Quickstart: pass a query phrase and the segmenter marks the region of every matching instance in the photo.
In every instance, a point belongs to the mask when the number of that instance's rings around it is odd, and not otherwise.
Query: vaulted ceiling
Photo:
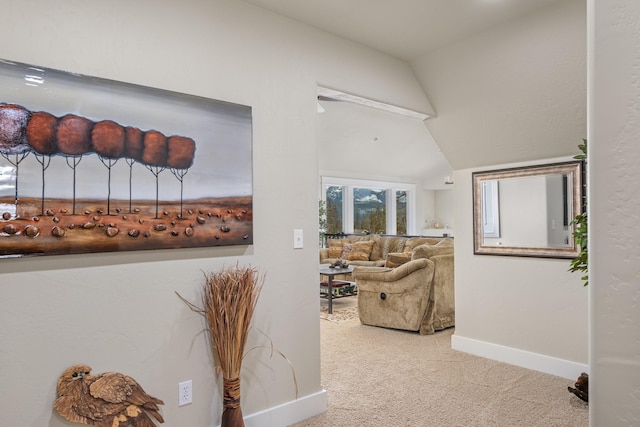
[[[244,0],[247,2],[403,60],[410,65],[437,115],[425,121],[426,126],[452,167],[458,169],[568,156],[576,154],[577,146],[586,135],[586,0],[379,0]]]
[[[245,1],[349,40],[357,42],[398,58],[408,61],[414,60],[430,51],[464,39],[477,33],[537,10],[561,0],[369,0],[245,0]]]

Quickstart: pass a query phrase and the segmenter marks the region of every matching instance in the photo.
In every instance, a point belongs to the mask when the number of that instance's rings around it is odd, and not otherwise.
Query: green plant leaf
[[[577,272],[587,273],[580,277],[584,281],[584,286],[588,286],[588,227],[587,206],[587,189],[585,182],[584,187],[583,205],[584,211],[574,217],[570,224],[575,230],[571,233],[581,250],[577,256],[570,261],[570,272]],[[577,146],[582,153],[573,157],[575,159],[587,162],[587,140],[583,138],[583,143]]]

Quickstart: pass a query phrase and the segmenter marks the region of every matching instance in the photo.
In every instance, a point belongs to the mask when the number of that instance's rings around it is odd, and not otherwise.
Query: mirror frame
[[[572,199],[571,204],[573,213],[571,220],[579,213],[583,211],[583,205],[582,201],[584,180],[583,171],[583,161],[572,161],[540,165],[529,166],[487,171],[472,172],[474,247],[474,255],[494,255],[536,257],[549,258],[574,258],[579,254],[581,247],[572,239],[573,246],[561,247],[497,246],[484,245],[482,229],[482,182],[491,181],[510,178],[559,174],[571,176]],[[570,223],[570,234],[572,238],[576,226]]]

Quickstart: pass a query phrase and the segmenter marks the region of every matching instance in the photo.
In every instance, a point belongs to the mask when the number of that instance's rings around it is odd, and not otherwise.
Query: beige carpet
[[[357,305],[352,302],[357,301],[355,296],[353,297],[347,297],[338,301],[333,301],[333,310],[332,314],[328,314],[328,309],[325,303],[321,306],[320,317],[323,320],[339,323],[349,320],[358,319],[358,314]]]
[[[452,350],[450,344],[453,328],[429,336],[362,325],[353,315],[356,298],[345,298],[335,301],[333,319],[328,319],[326,314],[321,322],[322,368],[322,386],[328,393],[328,412],[294,425],[298,427],[331,426],[335,427],[376,426],[394,427],[421,426],[447,427],[452,426],[588,426],[588,405],[567,391],[567,386],[573,381],[469,355]]]

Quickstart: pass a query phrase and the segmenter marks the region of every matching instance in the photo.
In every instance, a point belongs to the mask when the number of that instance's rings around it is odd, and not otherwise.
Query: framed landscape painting
[[[252,178],[252,112],[250,107],[211,99],[108,80],[4,60],[0,60],[0,259],[27,256],[253,244]]]

